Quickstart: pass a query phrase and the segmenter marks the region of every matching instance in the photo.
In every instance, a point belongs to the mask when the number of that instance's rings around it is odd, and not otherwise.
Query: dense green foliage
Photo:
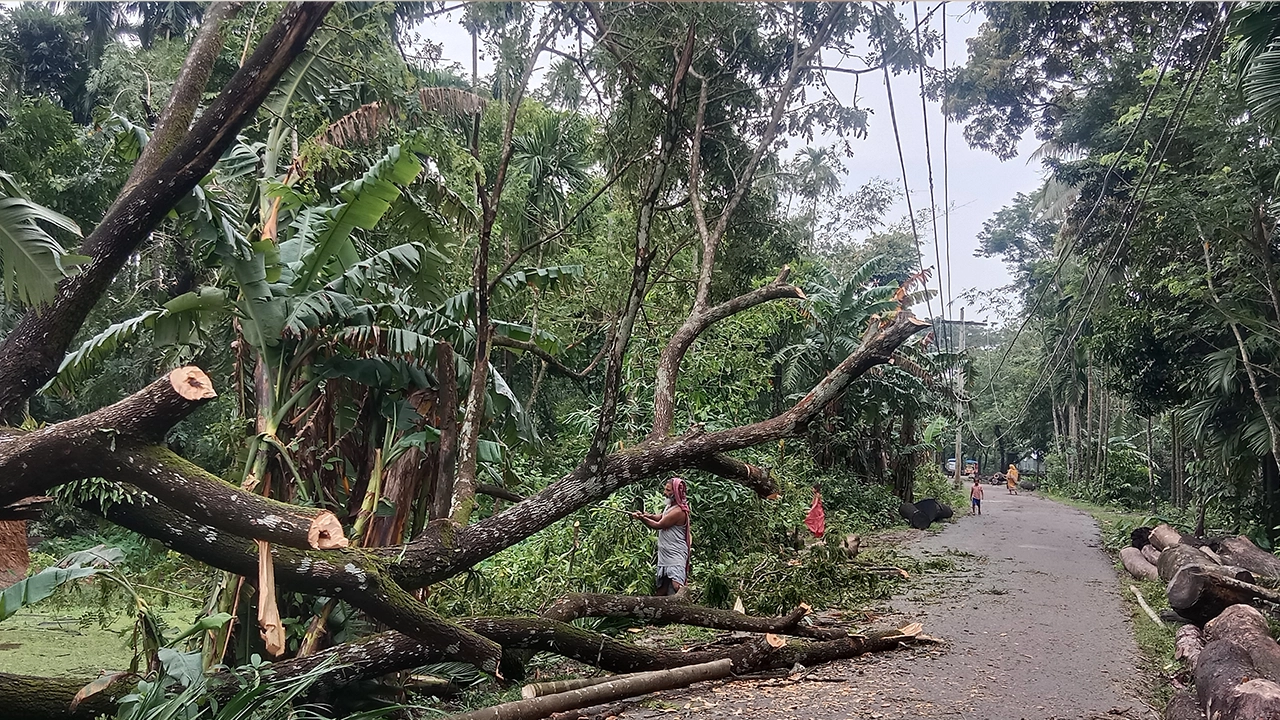
[[[506,500],[445,496],[441,513],[433,480],[444,433],[461,437],[460,474],[526,497],[574,470],[604,426],[608,448],[634,448],[652,431],[658,358],[698,297],[702,256],[697,213],[723,225],[706,293],[717,304],[765,285],[786,271],[805,297],[756,305],[709,326],[684,357],[675,392],[674,432],[725,430],[769,419],[793,405],[856,350],[865,333],[922,297],[914,238],[904,223],[888,223],[897,190],[882,180],[843,195],[836,146],[787,152],[760,123],[799,46],[813,42],[905,72],[937,49],[931,32],[917,42],[893,7],[755,4],[469,5],[453,16],[493,66],[468,78],[411,29],[431,4],[347,3],[335,7],[264,106],[200,185],[170,212],[115,278],[51,382],[30,400],[28,426],[58,422],[113,402],[181,363],[197,364],[211,376],[220,396],[170,432],[167,446],[236,485],[286,501],[333,510],[358,545],[399,545],[436,523],[490,518]],[[740,451],[735,457],[769,471],[783,496],[767,503],[731,479],[691,470],[694,587],[707,604],[773,614],[798,605],[838,606],[886,596],[895,581],[861,570],[839,547],[846,536],[894,526],[900,502],[922,493],[956,502],[935,458],[958,358],[918,338],[829,404],[803,437]],[[50,301],[57,282],[76,272],[78,239],[104,216],[148,142],[201,18],[198,6],[173,3],[23,4],[0,13],[0,263],[6,332],[24,308]],[[534,612],[565,592],[647,593],[652,587],[654,536],[620,511],[661,502],[653,484],[631,486],[432,588],[428,602],[446,615]],[[92,479],[57,489],[58,504],[34,530],[47,535],[44,557],[106,540],[125,547],[124,571],[166,574],[170,590],[208,596],[207,613],[223,621],[194,633],[151,632],[144,655],[153,673],[121,717],[193,712],[203,691],[196,681],[173,687],[174,667],[248,663],[263,650],[247,584],[108,529],[77,506],[138,500],[119,486]],[[622,323],[633,278],[638,225],[654,152],[668,132],[677,140],[650,237],[653,268],[625,355],[620,357],[617,423],[600,419],[610,384],[601,359]],[[820,90],[821,72],[796,71],[804,100],[784,95],[775,129],[790,139],[866,137],[867,111]],[[291,653],[326,629],[335,643],[371,629],[348,604],[288,591],[278,598]],[[208,87],[221,87],[280,10],[255,4],[232,19]],[[805,549],[801,524],[816,484],[826,499],[828,541]],[[693,59],[678,105],[659,96],[687,42]],[[269,680],[251,683],[241,705],[265,717]],[[143,589],[100,602],[133,604],[143,618],[148,594]],[[603,22],[610,29],[585,50],[581,29]],[[284,703],[305,689],[303,679],[279,692]],[[531,72],[559,42],[544,77]]]
[[[1049,457],[1049,487],[1088,500],[1169,513],[1191,526],[1274,539],[1279,521],[1276,415],[1279,305],[1276,299],[1276,185],[1280,172],[1266,97],[1266,68],[1275,43],[1273,3],[1249,4],[1225,14],[1215,5],[1055,3],[1038,5],[992,5],[969,63],[959,74],[952,108],[972,140],[1003,154],[1029,126],[1044,143],[1038,154],[1049,174],[1042,190],[1019,198],[986,223],[980,252],[1004,258],[1015,280],[1008,293],[1022,296],[1023,310],[975,361],[981,392],[975,398],[972,437]],[[999,68],[989,61],[1001,52],[1025,59]]]

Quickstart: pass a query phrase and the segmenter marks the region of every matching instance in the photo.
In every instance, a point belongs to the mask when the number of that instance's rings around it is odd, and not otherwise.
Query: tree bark
[[[786,634],[830,640],[846,636],[847,632],[843,629],[814,627],[801,622],[809,612],[808,606],[799,606],[784,617],[753,617],[730,611],[711,608],[690,603],[682,596],[638,596],[591,594],[571,594],[556,600],[542,613],[542,617],[567,623],[583,617],[599,617],[632,618],[656,625],[679,624],[725,630]]]
[[[1224,562],[1247,569],[1259,577],[1280,578],[1280,558],[1257,547],[1251,540],[1244,536],[1237,536],[1211,540],[1207,545],[1221,557]]]
[[[320,24],[332,4],[328,2],[290,4],[260,42],[252,57],[236,72],[221,93],[154,172],[139,180],[118,200],[85,240],[84,247],[96,249],[92,259],[79,274],[60,283],[55,301],[48,307],[28,310],[0,345],[0,417],[10,422],[20,419],[27,398],[54,376],[68,346],[120,268],[166,214],[204,178],[234,140],[241,127],[252,116]]]
[[[225,29],[243,6],[244,2],[214,2],[206,11],[201,21],[201,25],[175,80],[168,99],[157,123],[133,168],[117,202],[124,198],[130,189],[142,179],[152,175],[186,135],[212,73],[214,64],[225,42]],[[94,256],[99,248],[86,243],[83,253]]]
[[[4,673],[0,673],[0,707],[4,708],[4,716],[16,720],[92,720],[100,716],[113,714],[119,698],[133,690],[133,684],[124,682],[114,683],[105,689],[82,700],[73,711],[70,706],[78,694],[92,679],[53,677],[41,677]]]
[[[1120,550],[1120,559],[1126,571],[1135,578],[1145,580],[1157,580],[1160,576],[1156,567],[1145,558],[1142,551],[1131,547],[1125,547]]]
[[[172,426],[216,395],[208,378],[200,369],[190,366],[178,369],[118,403],[74,419],[26,433],[9,434],[0,439],[0,504],[40,493],[61,484],[93,476],[132,484],[199,520],[242,536],[286,544],[292,547],[328,549],[347,544],[340,524],[330,511],[284,504],[243,490],[216,477],[157,444]]]
[[[1188,668],[1194,672],[1200,652],[1202,651],[1205,643],[1203,633],[1200,628],[1192,624],[1182,624],[1175,633],[1174,660],[1184,660]]]
[[[599,684],[552,695],[521,700],[450,717],[446,720],[540,720],[549,714],[674,688],[686,687],[695,683],[728,677],[734,668],[731,660],[725,659],[707,663],[623,677]]]
[[[1217,720],[1280,720],[1280,685],[1275,680],[1280,677],[1280,648],[1272,638],[1265,618],[1255,609],[1246,605],[1237,605],[1226,609],[1221,616],[1208,623],[1205,628],[1207,643],[1196,661],[1195,680],[1197,696],[1207,715]]]
[[[1165,710],[1164,716],[1165,720],[1204,720],[1205,716],[1200,707],[1199,702],[1194,692],[1184,689],[1175,691]]]
[[[1170,606],[1180,615],[1197,624],[1203,624],[1215,618],[1228,607],[1238,604],[1250,604],[1262,601],[1280,605],[1280,593],[1215,572],[1210,567],[1191,565],[1180,570],[1169,584],[1167,594]]]
[[[27,522],[23,520],[0,521],[0,589],[6,588],[23,579],[28,572],[30,561],[27,539]]]

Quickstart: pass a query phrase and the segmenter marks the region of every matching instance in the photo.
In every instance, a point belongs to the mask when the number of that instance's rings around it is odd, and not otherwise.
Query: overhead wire
[[[904,156],[893,97],[888,62],[883,63],[884,79],[890,113],[890,117],[900,164],[905,198],[907,205],[909,222],[917,254],[917,258],[922,272],[925,272],[922,249],[910,194]],[[925,303],[930,317],[934,316],[930,300],[926,292]]]
[[[924,61],[925,51],[920,30],[919,3],[912,4],[915,23],[914,33],[919,56],[917,66],[919,80],[922,115],[922,127],[926,158],[926,165],[930,199],[931,219],[931,229],[935,254],[935,266],[938,270],[938,283],[940,308],[940,316],[943,326],[947,328],[945,345],[948,351],[953,351],[950,325],[947,316],[948,301],[943,283],[942,260],[937,224],[937,209],[929,128],[929,120],[925,82]]]
[[[948,98],[949,83],[947,74],[948,70],[947,49],[947,18],[944,6],[941,19],[942,59],[942,97],[940,109],[943,121],[942,131],[943,199],[944,241],[946,257],[947,297],[949,303],[954,301],[953,288],[953,279],[951,267],[950,221],[949,178],[948,133],[949,123],[946,116],[946,102]],[[959,330],[964,333],[964,327]],[[939,4],[945,6],[945,2]]]
[[[1104,258],[1114,242],[1114,251],[1109,259],[1095,266],[1082,285],[1081,298],[1092,292],[1092,296],[1082,313],[1078,312],[1080,305],[1073,308],[1064,327],[1070,329],[1075,319],[1079,316],[1079,322],[1069,338],[1065,332],[1055,344],[1054,350],[1049,356],[1051,362],[1043,363],[1031,390],[1018,413],[1008,424],[1010,428],[1024,417],[1035,397],[1047,387],[1073,347],[1106,285],[1106,277],[1112,270],[1137,223],[1140,207],[1148,196],[1165,154],[1176,136],[1207,73],[1213,48],[1224,25],[1219,17],[1206,38],[1204,47],[1192,74],[1194,81],[1184,85],[1165,124],[1140,177],[1135,184],[1135,191],[1121,216],[1123,222],[1104,246],[1100,256]]]
[[[1079,228],[1064,250],[1050,277],[1042,286],[1031,307],[1025,311],[1022,320],[1001,357],[995,369],[991,374],[984,392],[993,391],[994,380],[999,374],[1021,334],[1059,276],[1078,240],[1088,228],[1105,198],[1107,187],[1121,159],[1135,138],[1148,114],[1159,88],[1165,77],[1195,8],[1194,4],[1189,4],[1178,30],[1160,66],[1160,71],[1145,99],[1138,118],[1121,148],[1103,175],[1102,185],[1099,189],[1097,199],[1086,215]]]

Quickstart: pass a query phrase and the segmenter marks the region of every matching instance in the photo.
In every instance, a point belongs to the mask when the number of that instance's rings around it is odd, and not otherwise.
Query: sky
[[[919,226],[925,267],[937,267],[929,284],[948,302],[947,317],[956,318],[963,305],[967,320],[998,322],[1014,306],[993,292],[1011,281],[1000,259],[974,256],[983,223],[1020,192],[1029,193],[1038,188],[1043,177],[1039,163],[1025,161],[1038,144],[1032,137],[1023,138],[1017,157],[1003,162],[987,151],[968,148],[960,126],[951,122],[947,130],[947,167],[945,189],[950,201],[950,277],[944,233],[943,130],[944,123],[937,103],[929,102],[927,110],[941,253],[935,257],[932,230],[926,225]],[[856,83],[858,104],[871,112],[867,138],[850,140],[854,156],[844,158],[844,192],[851,191],[880,176],[902,186],[902,171],[890,117],[888,98],[881,73],[870,73]],[[926,155],[918,74],[908,73],[893,77],[891,84],[911,203],[915,212],[930,208],[929,165]],[[947,29],[947,66],[954,67],[967,60],[967,40],[976,34],[983,18],[968,3],[950,2],[930,17],[928,27],[940,31],[945,12]],[[447,66],[456,62],[469,72],[471,64],[471,36],[459,25],[460,11],[427,19],[417,30],[423,38],[442,46],[442,62]],[[843,73],[828,73],[828,83],[839,98],[846,103],[854,98],[856,77]],[[891,222],[907,215],[907,202],[902,199],[886,218]],[[793,138],[782,152],[784,159],[805,147],[805,141]],[[937,3],[918,3],[918,13],[923,18],[937,7]],[[810,143],[815,146],[835,145],[837,139],[818,136]],[[912,19],[912,3],[898,3],[897,8],[904,17]],[[941,50],[929,59],[933,68],[943,67]],[[825,65],[841,65],[842,59],[828,54],[822,59]],[[482,56],[478,65],[482,76],[492,68]],[[941,303],[936,298],[929,304],[934,314],[939,313]],[[921,306],[914,309],[917,315],[928,315],[928,308]],[[846,67],[862,67],[852,59],[843,62]],[[552,58],[544,57],[539,69],[548,65]]]

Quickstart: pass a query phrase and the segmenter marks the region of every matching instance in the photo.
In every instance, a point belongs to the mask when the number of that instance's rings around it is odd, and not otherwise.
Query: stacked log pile
[[[1280,579],[1280,558],[1260,549],[1245,536],[1207,539],[1184,536],[1166,524],[1142,533],[1134,532],[1132,546],[1120,552],[1122,565],[1134,578],[1165,581],[1170,608],[1186,623],[1175,632],[1175,657],[1184,663],[1194,681],[1194,690],[1178,690],[1166,709],[1166,720],[1280,720],[1280,646],[1272,636],[1264,612],[1275,613],[1280,606],[1280,593],[1270,588]]]

